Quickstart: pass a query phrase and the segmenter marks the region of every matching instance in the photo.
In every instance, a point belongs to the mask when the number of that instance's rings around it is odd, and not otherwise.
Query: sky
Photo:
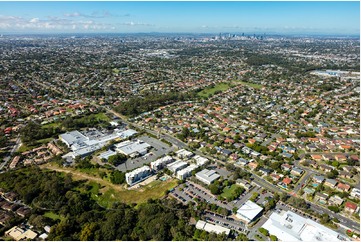
[[[0,1],[0,34],[5,33],[147,33],[151,32],[182,33],[243,33],[313,34],[360,35],[360,1],[345,2],[314,2],[310,1],[302,2],[258,2],[209,2],[205,1],[197,2],[101,2],[97,1],[89,2],[35,2],[31,1],[21,2],[12,2]]]

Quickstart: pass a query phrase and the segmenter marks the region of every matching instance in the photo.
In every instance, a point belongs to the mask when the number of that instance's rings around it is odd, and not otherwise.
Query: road
[[[1,162],[0,169],[1,171],[4,167],[5,166],[6,166],[14,152],[20,147],[21,143],[20,135],[19,134],[16,140],[16,142],[13,148],[8,156],[4,158],[4,162],[2,164]]]

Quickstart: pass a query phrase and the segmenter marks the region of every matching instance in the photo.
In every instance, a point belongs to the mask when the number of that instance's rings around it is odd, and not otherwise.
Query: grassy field
[[[154,199],[158,199],[164,196],[166,192],[177,185],[177,181],[172,179],[171,180],[163,181],[156,180],[145,186],[134,190],[130,190],[124,189],[121,191],[117,191],[112,188],[106,187],[102,189],[95,187],[92,188],[92,197],[102,206],[106,207],[110,207],[115,202],[122,202],[130,204],[133,203],[139,204],[140,203],[144,203],[150,198]],[[98,195],[100,191],[101,195]]]
[[[90,191],[92,198],[96,200],[101,206],[106,207],[110,207],[114,202],[135,203],[143,203],[151,198],[155,199],[163,197],[166,194],[164,193],[177,185],[177,180],[171,179],[164,181],[156,180],[147,185],[137,189],[133,190],[128,190],[122,185],[116,185],[104,179],[99,178],[96,174],[88,174],[72,168],[59,167],[51,163],[47,163],[40,166],[41,168],[45,168],[57,171],[58,172],[63,172],[72,174],[73,179],[78,180],[82,180],[86,179],[91,187],[88,191]]]
[[[249,83],[250,82],[237,81],[240,83],[244,85],[246,85],[253,88],[257,89],[261,89],[263,86],[259,84]]]
[[[61,122],[54,122],[50,123],[47,124],[43,125],[42,124],[42,128],[56,128],[61,127]]]
[[[197,95],[201,97],[207,98],[212,95],[216,93],[214,92],[222,91],[220,92],[228,90],[231,86],[229,84],[225,83],[220,83],[218,84],[217,84],[213,87],[208,87],[203,90],[199,92],[198,93]]]
[[[231,187],[227,188],[224,189],[222,194],[220,195],[225,198],[231,197],[233,192],[238,186],[239,185],[233,184]]]

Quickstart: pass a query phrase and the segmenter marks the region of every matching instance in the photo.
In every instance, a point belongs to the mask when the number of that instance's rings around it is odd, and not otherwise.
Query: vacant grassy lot
[[[147,185],[137,189],[133,190],[129,190],[124,187],[124,185],[116,185],[106,180],[102,179],[95,174],[88,174],[72,168],[59,167],[50,163],[45,164],[39,167],[50,169],[59,172],[71,173],[74,180],[82,180],[86,179],[91,187],[88,191],[90,191],[92,198],[96,200],[101,206],[106,207],[111,207],[114,202],[135,203],[143,203],[151,198],[155,199],[163,197],[168,190],[177,186],[177,180],[173,179],[170,179],[166,181],[161,181],[157,180],[152,182]]]
[[[162,181],[156,180],[145,186],[134,190],[128,190],[124,188],[120,191],[117,191],[112,188],[106,187],[97,191],[99,195],[94,195],[94,199],[97,200],[100,205],[106,207],[110,207],[115,202],[122,202],[130,204],[134,203],[138,204],[147,202],[147,200],[151,198],[154,199],[158,199],[164,196],[168,190],[177,186],[177,180],[171,179],[166,181]],[[96,192],[96,187],[93,191]]]
[[[213,87],[208,87],[198,93],[197,95],[204,98],[208,98],[210,96],[215,94],[215,93],[220,91],[221,92],[227,90],[231,87],[229,84],[225,83],[220,83],[218,84],[217,84]]]
[[[230,187],[228,187],[224,188],[223,193],[220,195],[225,198],[232,197],[232,194],[237,187],[239,187],[238,185],[234,184]]]

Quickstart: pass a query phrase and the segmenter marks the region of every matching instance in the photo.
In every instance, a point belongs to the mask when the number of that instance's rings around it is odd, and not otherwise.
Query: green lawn
[[[21,153],[24,152],[31,150],[37,146],[28,146],[24,144],[22,144],[17,151]]]
[[[232,194],[237,187],[239,187],[238,185],[234,184],[230,187],[228,189],[227,187],[225,188],[224,189],[222,194],[221,195],[222,197],[227,198],[232,196]]]
[[[212,95],[219,91],[223,92],[224,91],[228,90],[231,86],[229,84],[225,83],[221,83],[217,84],[213,87],[208,87],[203,90],[199,92],[198,93],[197,95],[201,97],[207,98]]]
[[[259,84],[252,83],[240,81],[238,82],[244,85],[246,85],[253,88],[257,89],[261,89],[263,86]]]
[[[44,144],[46,144],[50,142],[50,141],[54,139],[52,138],[47,138],[45,139],[37,140],[34,145],[30,145],[30,146],[23,143],[19,148],[17,151],[21,153],[24,152],[31,150]]]
[[[106,188],[102,195],[98,195],[100,190],[101,193],[103,191],[96,187],[91,188],[92,193],[92,197],[97,200],[100,205],[106,207],[110,207],[114,202],[135,203],[139,204],[140,203],[144,203],[150,198],[154,199],[158,199],[164,196],[166,191],[177,186],[177,180],[162,181],[156,180],[145,186],[134,190],[129,190],[125,189],[121,191],[116,191],[112,188]]]
[[[47,124],[43,125],[42,124],[42,128],[56,128],[61,127],[61,122],[54,122],[50,123]]]
[[[53,219],[51,220],[56,220],[61,219],[63,218],[59,215],[53,212],[46,212],[44,215],[44,216]]]

